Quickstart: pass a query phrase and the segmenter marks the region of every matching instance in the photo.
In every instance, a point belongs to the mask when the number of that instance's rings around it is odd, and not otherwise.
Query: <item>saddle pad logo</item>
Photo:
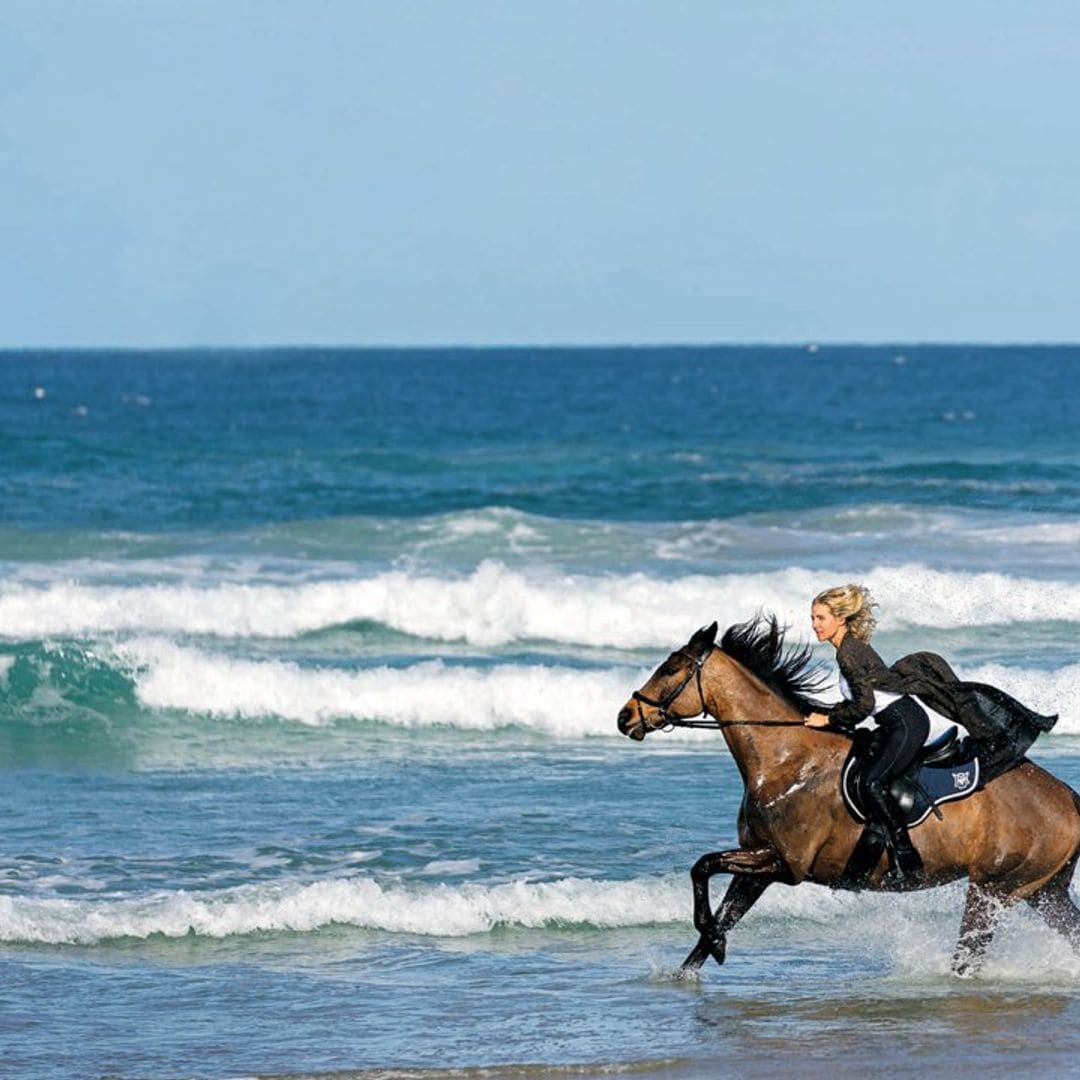
[[[955,790],[964,790],[971,784],[971,774],[969,770],[962,772],[957,772],[953,773],[953,782]]]

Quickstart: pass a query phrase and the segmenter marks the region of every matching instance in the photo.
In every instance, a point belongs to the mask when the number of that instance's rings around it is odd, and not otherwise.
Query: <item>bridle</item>
[[[717,647],[713,644],[700,658],[681,648],[673,654],[687,660],[691,667],[680,683],[657,700],[637,691],[632,692],[631,699],[657,710],[661,720],[660,724],[646,730],[668,731],[677,728],[721,730],[733,726],[803,726],[803,720],[721,720],[708,714],[702,683],[702,668]],[[694,679],[700,702],[700,713],[694,718],[671,717],[668,710]],[[642,714],[641,719],[643,726],[646,720]]]
[[[684,649],[677,650],[673,655],[682,657],[689,662],[691,666],[683,680],[659,700],[655,700],[635,690],[631,696],[633,700],[657,710],[663,723],[653,730],[669,730],[675,727],[698,728],[714,728],[720,726],[720,721],[707,716],[707,711],[701,679],[702,668],[716,646],[712,646],[700,659]],[[698,719],[673,717],[667,711],[695,677],[701,707]]]

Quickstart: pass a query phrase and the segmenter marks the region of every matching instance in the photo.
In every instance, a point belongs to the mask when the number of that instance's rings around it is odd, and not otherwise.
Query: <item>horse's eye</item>
[[[665,676],[670,676],[676,674],[680,669],[680,665],[676,662],[672,661],[668,661],[661,666],[660,673]]]

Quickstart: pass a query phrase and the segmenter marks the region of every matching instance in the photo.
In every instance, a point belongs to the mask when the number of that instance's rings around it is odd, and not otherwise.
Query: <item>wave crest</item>
[[[498,927],[629,927],[688,919],[690,912],[689,891],[681,875],[616,882],[571,877],[551,882],[516,881],[497,884],[437,885],[416,889],[385,885],[369,878],[299,884],[243,886],[211,893],[166,892],[140,899],[104,900],[35,899],[0,896],[0,942],[93,945],[114,939],[194,936],[218,939],[267,931],[311,932],[334,925],[438,937],[456,937],[490,932]]]
[[[110,718],[136,717],[140,709],[220,720],[279,719],[317,728],[343,721],[374,721],[400,728],[423,729],[442,727],[474,733],[518,729],[555,738],[616,737],[615,714],[634,688],[646,682],[649,669],[625,665],[589,668],[539,663],[449,663],[436,659],[406,665],[353,668],[307,665],[288,660],[243,658],[154,637],[86,647],[73,643],[43,644],[0,659],[0,702],[12,718],[72,720],[77,715],[99,728]],[[1080,716],[1072,704],[1080,699],[1080,663],[1046,670],[988,663],[959,671],[961,678],[994,684],[1040,712],[1062,714],[1054,736],[1080,734]],[[682,743],[715,742],[717,733],[677,730],[662,737]]]
[[[132,641],[115,649],[123,665],[132,669],[137,700],[149,708],[173,709],[225,718],[279,717],[317,727],[344,718],[375,720],[403,727],[448,726],[464,730],[487,731],[514,726],[558,736],[606,735],[615,733],[615,714],[632,689],[644,681],[644,672],[629,668],[592,671],[547,665],[503,664],[487,667],[450,666],[438,659],[401,668],[382,666],[355,671],[327,668],[306,668],[290,661],[258,661],[225,657],[158,639]]]
[[[618,575],[585,575],[513,570],[498,562],[484,562],[467,576],[449,577],[395,570],[365,578],[286,584],[164,584],[124,586],[53,583],[41,588],[14,584],[0,591],[0,624],[9,640],[139,633],[259,638],[286,638],[360,621],[372,622],[421,638],[491,647],[527,640],[634,649],[673,646],[694,628],[718,618],[724,623],[740,622],[762,606],[797,624],[806,619],[807,600],[837,575],[796,567],[775,572],[711,576],[691,575],[667,580],[641,573]],[[874,567],[858,575],[889,601],[883,615],[884,628],[985,626],[1050,621],[1080,622],[1080,583],[1016,577],[1000,573],[945,572],[912,564]]]

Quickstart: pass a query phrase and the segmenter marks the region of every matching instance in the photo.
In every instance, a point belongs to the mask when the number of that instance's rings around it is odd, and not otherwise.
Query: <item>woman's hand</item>
[[[810,714],[804,722],[805,726],[816,728],[822,728],[827,726],[830,722],[829,718],[826,714],[814,712]]]

